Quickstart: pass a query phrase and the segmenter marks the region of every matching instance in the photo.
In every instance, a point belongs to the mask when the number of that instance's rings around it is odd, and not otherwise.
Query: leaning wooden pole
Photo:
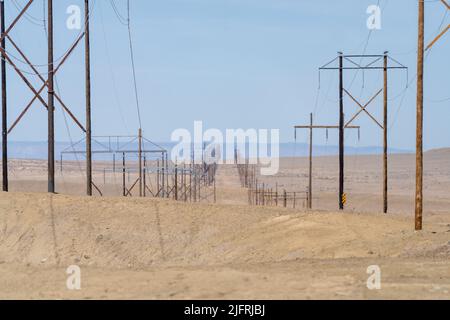
[[[383,212],[387,214],[388,208],[388,87],[387,83],[388,79],[388,59],[387,52],[385,52],[384,57],[384,87],[383,91],[384,95],[383,99],[384,103],[384,114],[383,129],[384,133],[383,138]]]
[[[424,67],[424,16],[425,8],[423,0],[419,0],[419,12],[418,35],[418,47],[417,70],[417,117],[416,140],[416,186],[415,209],[415,230],[419,231],[422,230],[423,218],[423,89]]]
[[[90,35],[89,0],[85,0],[85,65],[86,87],[85,91],[86,97],[86,179],[87,195],[92,197],[92,136],[91,113],[91,85],[90,62]]]
[[[343,96],[344,92],[343,83],[343,54],[339,52],[339,209],[342,210],[344,209],[344,203],[343,199],[344,195],[344,105],[343,100],[344,100]]]
[[[48,105],[48,173],[48,193],[55,193],[55,162],[54,127],[54,72],[53,35],[53,0],[48,0]]]
[[[7,148],[8,142],[7,113],[7,108],[6,73],[6,63],[4,54],[6,47],[6,37],[3,37],[5,30],[5,10],[4,1],[2,0],[0,1],[1,21],[1,34],[3,39],[1,42],[2,51],[1,72],[2,101],[2,172],[3,186],[2,190],[7,193],[8,189],[8,152]]]

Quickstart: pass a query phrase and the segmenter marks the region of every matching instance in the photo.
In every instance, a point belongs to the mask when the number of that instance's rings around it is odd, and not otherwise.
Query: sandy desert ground
[[[335,157],[316,157],[314,169],[314,211],[305,211],[300,203],[296,208],[256,207],[247,205],[247,191],[240,186],[237,170],[235,166],[220,166],[217,178],[217,203],[186,203],[163,199],[120,198],[120,175],[101,173],[110,163],[96,163],[95,180],[107,196],[90,198],[83,196],[84,185],[82,168],[76,162],[66,163],[63,172],[58,172],[57,183],[58,195],[45,195],[46,183],[45,162],[34,160],[11,160],[11,193],[0,193],[0,299],[354,299],[450,299],[450,149],[427,152],[425,159],[425,228],[423,232],[414,232],[413,212],[414,204],[414,155],[393,155],[390,159],[390,209],[388,215],[381,214],[381,156],[348,157],[346,179],[348,206],[344,212],[337,212],[337,161]],[[274,177],[259,178],[265,183],[301,193],[307,184],[307,159],[301,158],[282,159],[280,173]],[[66,268],[71,265],[79,265],[82,273],[82,289],[73,291],[66,289]],[[367,267],[377,264],[381,269],[381,290],[369,290],[366,285]]]

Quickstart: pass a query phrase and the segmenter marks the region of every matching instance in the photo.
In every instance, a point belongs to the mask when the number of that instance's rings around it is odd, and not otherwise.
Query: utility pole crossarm
[[[319,68],[319,71],[326,70],[376,70],[383,70],[386,68],[382,62],[385,55],[342,55],[342,67],[333,64],[338,60],[339,57],[334,59],[326,64]],[[396,69],[405,70],[409,68],[395,59],[387,55],[388,61],[393,62],[387,65],[387,69]],[[355,57],[357,59],[362,59],[359,63],[354,61]],[[363,62],[364,59],[371,59],[364,63]],[[379,62],[379,64],[376,63]]]
[[[295,129],[339,129],[339,126],[335,125],[312,125],[314,126],[308,125],[297,125],[299,126],[294,126]],[[351,129],[360,129],[360,126],[347,126],[344,128]]]

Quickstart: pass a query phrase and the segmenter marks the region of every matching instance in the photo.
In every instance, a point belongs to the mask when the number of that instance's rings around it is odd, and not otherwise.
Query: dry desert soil
[[[425,159],[425,194],[424,231],[414,232],[414,155],[391,155],[390,160],[390,209],[387,215],[381,213],[381,156],[348,157],[346,177],[348,205],[344,212],[337,212],[337,164],[335,156],[315,158],[314,177],[314,210],[307,212],[299,202],[295,208],[248,206],[247,190],[240,186],[237,170],[234,166],[220,166],[217,175],[217,204],[208,199],[200,203],[184,203],[167,199],[120,197],[120,174],[103,174],[103,168],[111,164],[96,162],[95,180],[105,195],[90,198],[83,196],[84,184],[82,168],[76,162],[66,163],[57,178],[58,195],[45,194],[46,180],[45,162],[37,160],[11,160],[11,193],[0,193],[0,299],[429,299],[450,299],[450,150],[435,150],[427,153]],[[260,182],[302,192],[307,184],[307,159],[282,159],[278,176],[262,178]],[[81,267],[81,290],[68,290],[66,269],[73,264]],[[381,290],[368,290],[368,266],[379,265],[381,272]]]

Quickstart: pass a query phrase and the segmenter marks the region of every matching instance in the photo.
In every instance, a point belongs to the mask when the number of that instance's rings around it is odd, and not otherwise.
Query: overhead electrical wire
[[[134,49],[132,37],[131,25],[130,6],[130,0],[127,0],[127,24],[128,34],[130,53],[132,69],[134,88],[136,107],[139,125],[139,128],[142,129],[142,124],[140,107],[139,100],[138,88],[137,84],[136,71],[135,64]]]
[[[417,76],[417,71],[415,74],[409,82],[406,88],[404,89],[402,94],[400,94],[402,97],[392,122],[388,129],[390,129],[393,127],[397,120],[400,112],[404,103],[407,91],[411,88],[411,84],[416,80]],[[439,33],[448,15],[448,10],[446,10],[443,17],[437,30],[437,33]],[[434,103],[444,102],[450,100],[450,96],[449,98],[442,99],[442,101],[431,101],[428,99],[423,98],[425,99],[423,100],[428,101]],[[426,52],[424,60],[425,64],[427,60],[432,51],[431,47],[428,52]]]
[[[119,93],[116,78],[112,64],[111,56],[109,53],[109,49],[106,30],[103,16],[102,3],[101,1],[99,4],[99,9],[100,19],[102,27],[102,31],[104,42],[105,48],[105,52],[111,76],[111,79],[115,101],[116,106],[118,110],[124,127],[128,134],[131,134],[129,129],[123,113],[122,106],[118,93]]]
[[[65,52],[57,58],[54,59],[54,64],[59,62],[64,59],[71,49],[86,30],[86,25],[82,28],[81,28],[75,39]],[[37,75],[35,72],[22,69],[17,66],[14,66],[6,59],[2,57],[0,58],[5,60],[12,68],[16,68],[23,73],[33,76],[48,76],[48,71],[40,71]],[[5,51],[9,57],[27,66],[30,65],[27,61],[18,57],[8,50]],[[44,21],[46,8],[45,7],[46,0],[42,0],[43,6],[43,22],[40,26],[46,27],[46,22]],[[35,64],[31,63],[32,66],[38,69],[40,68],[44,68],[48,67],[48,63],[39,64]],[[95,0],[94,0],[90,6],[90,14],[91,14],[95,5]],[[20,10],[20,8],[17,9]]]
[[[366,41],[364,46],[363,51],[361,55],[364,56],[366,53],[373,33],[373,29],[370,29],[368,33]],[[359,68],[355,73],[355,74],[348,88],[350,90],[360,71]],[[376,6],[380,8],[380,4],[381,0],[378,0]],[[363,57],[361,57],[359,65],[360,64],[361,64],[363,60]],[[384,10],[383,8],[382,12]],[[364,83],[363,86],[364,88]],[[362,91],[361,94],[362,96]]]
[[[128,22],[128,19],[122,15],[118,9],[116,4],[114,0],[110,0],[111,5],[115,14],[119,21],[119,22],[125,26],[127,26]]]
[[[43,26],[43,21],[33,16],[27,12],[24,13],[24,18],[29,21],[29,22],[38,26]],[[19,4],[17,0],[12,0],[13,5],[16,7],[19,12],[23,10],[23,5]]]
[[[138,86],[137,81],[136,68],[134,48],[132,33],[131,24],[131,13],[130,0],[127,0],[126,5],[126,16],[121,14],[114,0],[109,1],[118,20],[121,24],[127,27],[129,47],[130,53],[130,58],[132,71],[133,83],[134,94],[136,107],[137,116],[140,130],[142,127],[142,122],[140,104]]]

